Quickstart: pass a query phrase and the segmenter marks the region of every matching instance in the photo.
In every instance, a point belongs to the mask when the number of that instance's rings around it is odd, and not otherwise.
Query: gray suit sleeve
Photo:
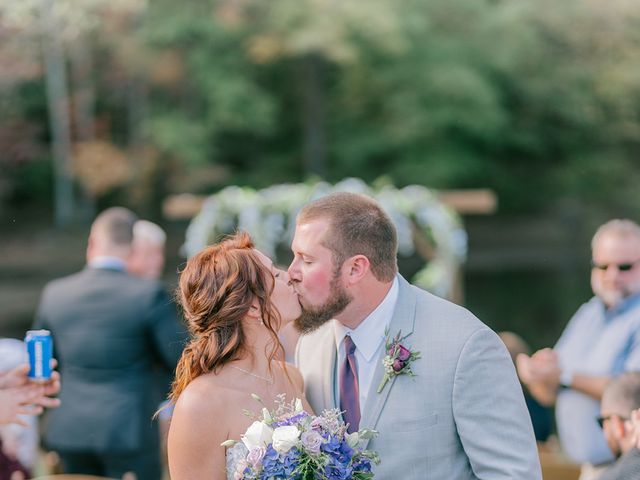
[[[469,460],[475,476],[479,479],[496,480],[502,479],[537,480],[542,479],[533,429],[522,391],[511,360],[503,344],[494,332],[486,327],[473,333],[469,338],[462,349],[456,370],[452,400],[454,417],[459,437]]]

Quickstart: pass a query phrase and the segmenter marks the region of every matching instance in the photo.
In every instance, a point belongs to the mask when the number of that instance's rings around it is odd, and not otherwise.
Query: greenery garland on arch
[[[399,189],[388,184],[374,190],[358,178],[348,178],[334,185],[324,182],[275,185],[261,190],[244,187],[230,186],[207,198],[197,216],[193,218],[187,229],[184,250],[187,256],[192,256],[203,248],[235,230],[243,230],[250,233],[257,247],[272,258],[277,258],[278,247],[288,247],[292,240],[297,213],[304,204],[311,200],[336,191],[347,191],[369,195],[379,202],[395,223],[398,233],[399,256],[409,256],[422,249],[417,244],[426,245],[429,251],[427,264],[410,279],[416,285],[442,297],[450,298],[453,292],[456,273],[467,256],[467,236],[459,216],[452,210],[440,202],[435,194],[424,186],[412,185]]]

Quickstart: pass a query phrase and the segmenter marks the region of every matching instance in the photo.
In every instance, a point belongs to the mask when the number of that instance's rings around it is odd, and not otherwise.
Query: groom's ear
[[[351,284],[355,284],[361,281],[366,275],[370,270],[370,264],[369,260],[366,256],[362,255],[355,255],[347,260],[345,264],[347,276],[347,282]]]

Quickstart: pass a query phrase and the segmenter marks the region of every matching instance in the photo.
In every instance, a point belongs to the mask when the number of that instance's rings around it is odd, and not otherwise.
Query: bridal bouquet
[[[276,402],[277,408],[273,412],[264,407],[261,414],[241,437],[241,442],[227,440],[221,446],[232,447],[238,457],[235,463],[233,475],[234,480],[283,479],[306,480],[345,480],[352,479],[363,480],[373,478],[372,463],[380,463],[376,453],[362,448],[362,442],[375,436],[375,431],[365,429],[349,434],[338,409],[326,410],[317,417],[304,411],[300,398],[290,402],[285,401],[284,395],[279,395]],[[260,397],[253,395],[257,401],[262,402]],[[250,412],[244,412],[249,415],[256,416]]]

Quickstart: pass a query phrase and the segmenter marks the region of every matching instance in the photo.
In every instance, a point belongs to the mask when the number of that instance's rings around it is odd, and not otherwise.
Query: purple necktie
[[[340,398],[340,408],[343,413],[344,422],[349,424],[347,432],[351,433],[358,431],[360,419],[359,390],[357,368],[355,353],[356,347],[349,335],[344,338],[345,356],[345,361],[341,367],[339,380]]]

